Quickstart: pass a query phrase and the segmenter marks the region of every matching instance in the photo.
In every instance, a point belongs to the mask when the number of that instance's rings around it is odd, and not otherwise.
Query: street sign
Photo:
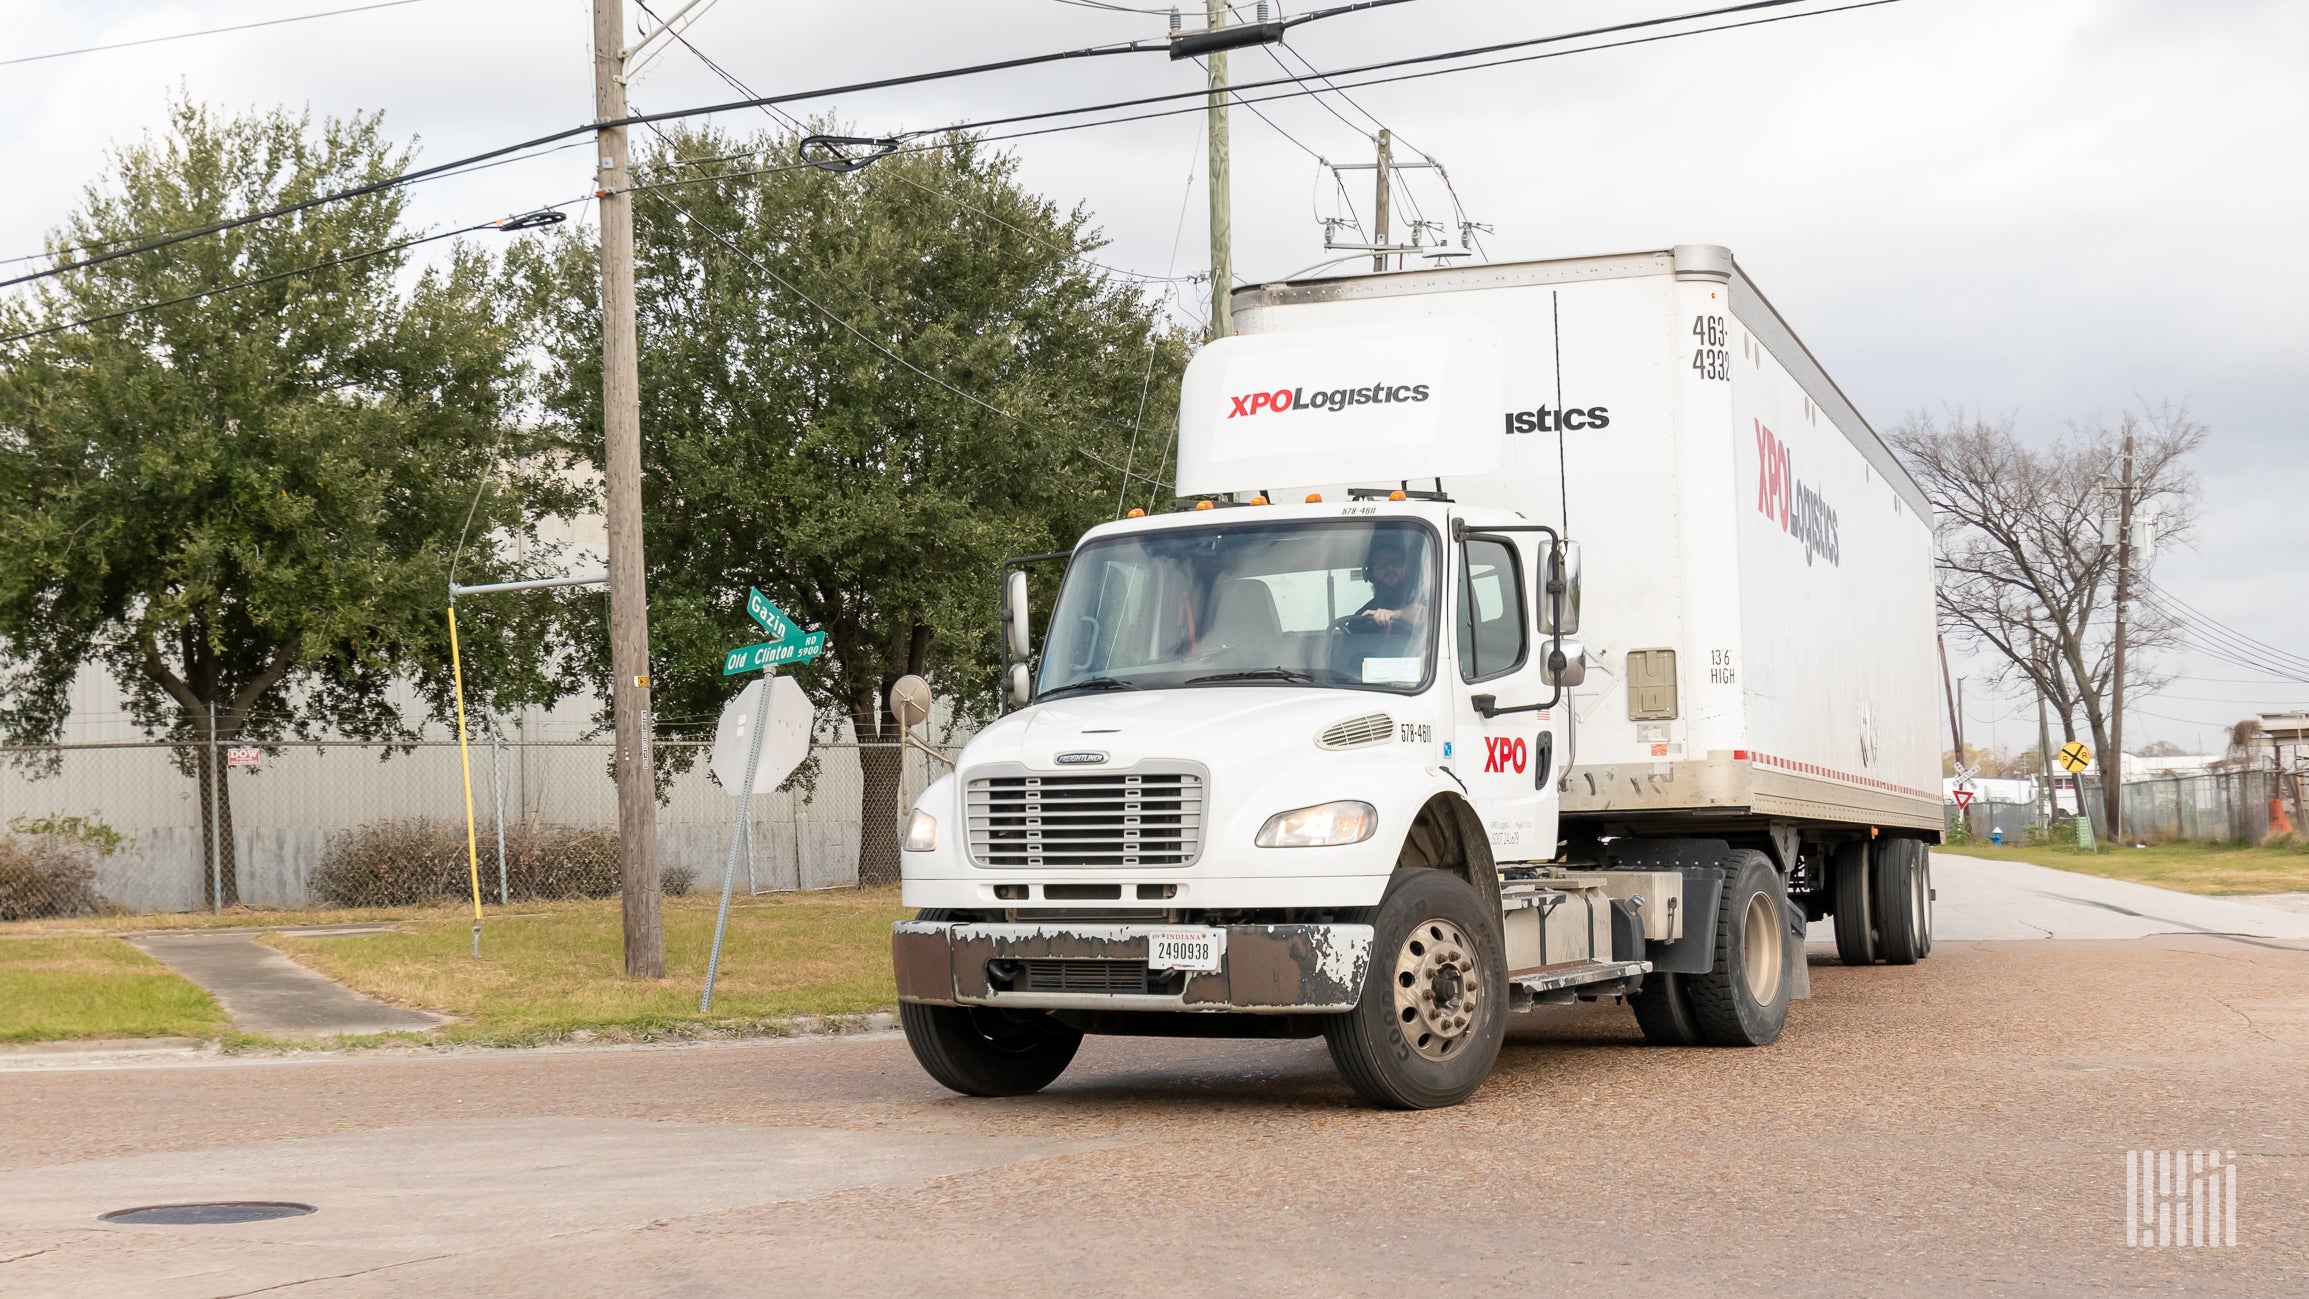
[[[757,589],[749,588],[746,603],[746,612],[774,643],[794,638],[799,633],[789,616]]]
[[[769,705],[752,786],[753,792],[766,792],[777,787],[808,756],[814,712],[801,686],[790,677],[773,676],[750,683],[725,706],[718,724],[710,760],[712,773],[730,795],[738,796],[743,789],[745,759],[752,741],[751,732],[764,689],[769,690]]]
[[[723,675],[735,675],[788,663],[810,661],[822,653],[824,638],[823,631],[814,631],[778,641],[760,643],[731,650],[725,656]]]
[[[1968,809],[1975,796],[1974,790],[1959,788],[1952,791],[1952,796],[1960,812]]]
[[[2091,765],[2093,757],[2091,750],[2080,741],[2070,741],[2058,751],[2057,760],[2064,769],[2073,774],[2081,773]]]

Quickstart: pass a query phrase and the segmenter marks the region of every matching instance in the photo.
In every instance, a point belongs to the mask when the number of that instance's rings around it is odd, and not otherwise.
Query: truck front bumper
[[[993,923],[906,921],[893,925],[893,958],[900,999],[915,1003],[1044,1009],[1241,1012],[1265,1014],[1348,1011],[1356,1005],[1369,966],[1373,927],[1353,924],[1217,925],[1223,940],[1217,971],[1149,971],[1149,938],[1180,927],[1065,922]]]

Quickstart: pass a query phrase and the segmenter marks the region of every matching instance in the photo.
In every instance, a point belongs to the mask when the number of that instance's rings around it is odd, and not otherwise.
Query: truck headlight
[[[923,810],[917,809],[912,813],[904,839],[903,850],[910,852],[931,852],[937,849],[937,822],[935,817]]]
[[[1364,841],[1374,835],[1377,825],[1376,809],[1368,803],[1348,799],[1276,814],[1267,820],[1255,839],[1256,846],[1272,848],[1346,845]]]

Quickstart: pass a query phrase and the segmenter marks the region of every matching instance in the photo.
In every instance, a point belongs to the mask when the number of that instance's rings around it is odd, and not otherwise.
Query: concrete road
[[[1815,950],[1814,990],[1777,1046],[1749,1051],[1647,1049],[1622,1007],[1546,1011],[1518,1021],[1494,1079],[1465,1107],[1417,1115],[1364,1111],[1333,1075],[1320,1044],[1090,1039],[1069,1074],[1043,1096],[999,1102],[956,1098],[928,1083],[896,1036],[666,1048],[340,1055],[158,1067],[110,1057],[97,1068],[0,1072],[0,1293],[23,1295],[433,1294],[1424,1295],[1611,1293],[1834,1295],[2300,1294],[2309,1279],[2309,942],[2191,932],[2131,938],[1942,941],[1921,967],[1843,969]],[[2235,1248],[2127,1248],[2125,1151],[2144,1147],[2235,1151],[2239,1234]],[[105,1209],[196,1198],[306,1200],[310,1216],[230,1227],[122,1227],[95,1221]],[[1942,862],[1943,917],[2005,907]]]

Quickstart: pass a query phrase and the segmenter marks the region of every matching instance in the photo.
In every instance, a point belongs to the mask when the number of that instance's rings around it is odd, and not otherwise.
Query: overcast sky
[[[2309,656],[2308,550],[2309,262],[2297,253],[2309,213],[2302,124],[2309,121],[2309,6],[2278,1],[1906,0],[1845,13],[1354,91],[1361,106],[1445,166],[1493,259],[1565,256],[1700,242],[1728,244],[1872,422],[1962,404],[2046,435],[2144,401],[2183,401],[2213,432],[2198,466],[2205,494],[2195,550],[2161,550],[2154,579],[2226,625]],[[32,252],[103,167],[106,148],[158,126],[174,89],[233,110],[287,103],[329,115],[374,108],[436,162],[580,123],[592,112],[587,0],[424,1],[374,12],[0,67],[0,100],[15,126],[0,143],[0,257]],[[1163,19],[1042,0],[722,0],[690,33],[703,50],[758,91],[795,90],[1161,32]],[[1105,259],[1152,275],[1200,271],[1206,242],[1198,117],[1190,115],[1016,141],[1026,182],[1063,203],[1084,202],[1113,242]],[[1342,210],[1314,156],[1367,158],[1370,126],[1351,105],[1299,100],[1233,115],[1236,271],[1249,280],[1285,276],[1324,258],[1317,216]],[[797,105],[840,115],[868,134],[1192,88],[1195,69],[1138,54]],[[1426,0],[1299,28],[1292,47],[1324,69],[1706,6]],[[344,7],[359,0],[17,1],[0,60]],[[2255,711],[2309,704],[2309,685],[2267,683],[2223,662],[2180,659],[2181,680],[2131,713],[2133,735],[2213,746],[2226,723]],[[418,223],[467,224],[582,194],[591,178],[583,148],[416,188]],[[733,97],[694,57],[676,47],[636,79],[634,103],[651,112]],[[1973,692],[1967,739],[2033,744],[2033,708]],[[1450,196],[1421,175],[1411,193],[1427,217],[1452,221]],[[1268,53],[1234,55],[1237,82],[1278,75]],[[722,123],[749,130],[767,119],[736,113]],[[1368,173],[1353,202],[1369,218]]]

